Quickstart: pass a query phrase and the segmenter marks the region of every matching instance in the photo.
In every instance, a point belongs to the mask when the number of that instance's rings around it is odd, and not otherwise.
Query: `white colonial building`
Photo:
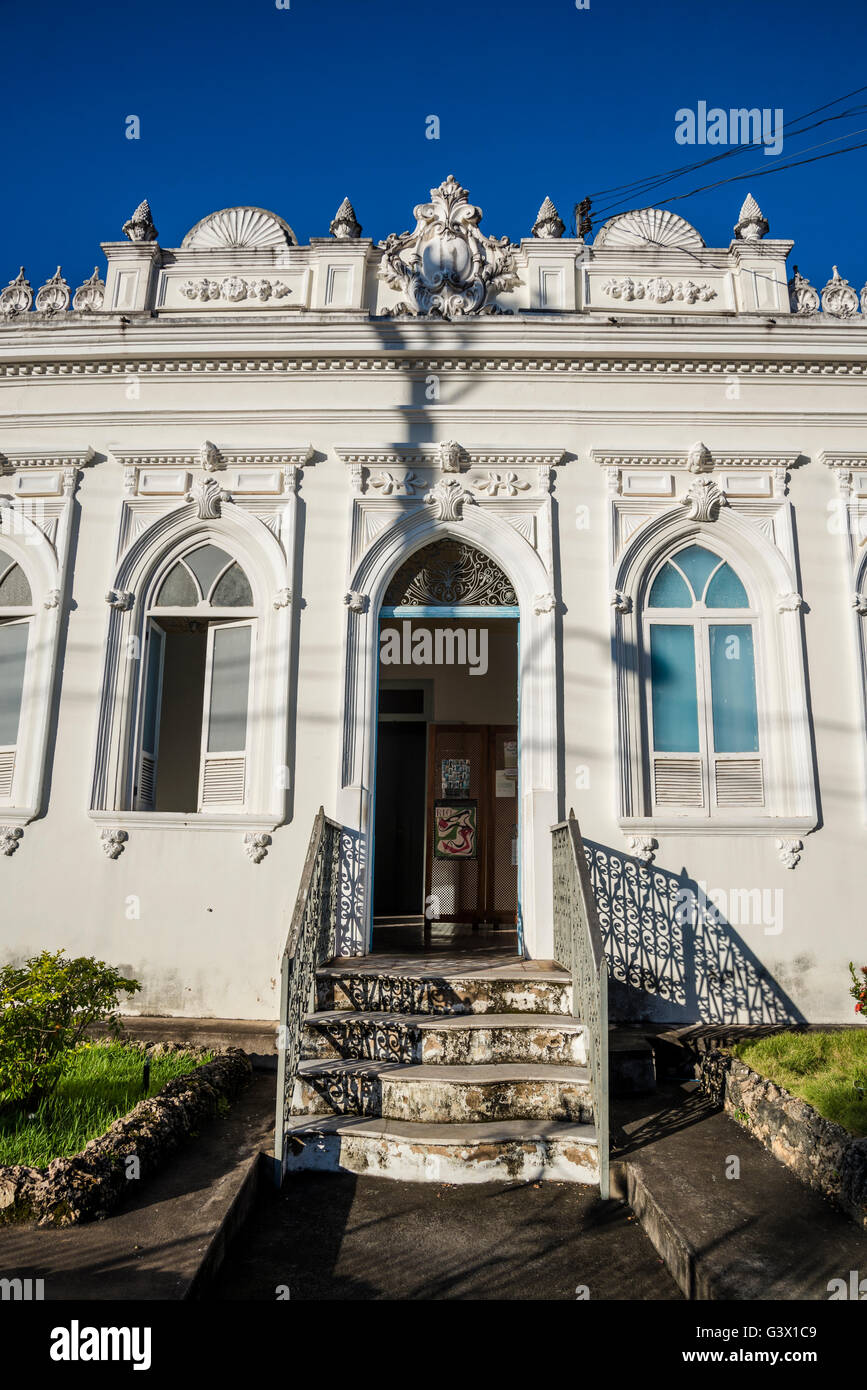
[[[275,1019],[281,955],[318,807],[343,828],[337,954],[366,955],[400,923],[426,922],[434,938],[504,939],[536,961],[554,956],[551,828],[574,808],[584,839],[610,966],[614,1017],[683,1021],[849,1021],[847,961],[864,959],[861,913],[867,842],[867,301],[836,271],[820,294],[786,264],[793,242],[771,238],[759,207],[747,198],[729,247],[707,247],[696,229],[670,212],[644,208],[612,218],[592,238],[570,237],[547,198],[530,235],[517,244],[484,234],[466,192],[451,177],[414,211],[414,230],[373,243],[345,201],[326,235],[301,246],[283,218],[252,206],[209,214],[171,250],[160,245],[146,202],[103,251],[108,265],[72,294],[60,271],[34,295],[23,271],[0,295],[0,869],[4,956],[19,960],[49,946],[107,959],[142,979],[141,1013]]]

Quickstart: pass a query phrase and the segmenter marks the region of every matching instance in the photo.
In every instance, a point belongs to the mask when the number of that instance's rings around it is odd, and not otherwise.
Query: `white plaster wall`
[[[326,371],[283,376],[257,373],[144,380],[141,400],[127,403],[119,381],[60,378],[2,382],[3,448],[71,448],[196,448],[205,436],[239,448],[310,439],[321,458],[302,475],[303,581],[291,820],[275,831],[268,855],[259,866],[249,862],[238,831],[136,830],[116,862],[102,854],[98,828],[88,816],[97,701],[122,478],[116,463],[102,459],[85,471],[78,492],[79,516],[56,738],[50,760],[47,812],[28,827],[16,853],[0,860],[3,955],[13,959],[56,946],[108,959],[144,980],[140,1012],[273,1019],[281,953],[314,813],[321,803],[334,814],[338,767],[349,511],[349,472],[334,454],[335,445],[381,447],[385,441],[458,439],[466,445],[567,449],[572,456],[554,480],[563,648],[561,809],[575,808],[585,837],[622,855],[626,841],[617,824],[605,476],[588,458],[591,449],[686,449],[700,436],[711,449],[797,450],[811,459],[789,481],[797,526],[822,820],[794,871],[781,865],[771,836],[661,836],[655,865],[716,887],[783,890],[783,931],[766,936],[762,925],[739,927],[726,939],[741,962],[752,954],[807,1019],[852,1021],[845,963],[864,953],[860,909],[865,887],[864,752],[844,546],[826,523],[836,483],[817,460],[821,449],[862,449],[863,384],[843,379],[743,379],[738,400],[727,399],[724,380],[698,376],[578,376],[556,372],[463,374],[444,371],[437,406],[425,402],[425,374]],[[460,344],[479,350],[501,342],[526,353],[550,331],[527,323],[485,323],[462,328]],[[699,1007],[688,979],[683,1004],[651,993],[643,1008],[673,1019],[714,1009],[724,990]],[[588,329],[579,322],[555,330],[572,351],[593,347]],[[645,328],[622,329],[617,349],[646,346]],[[577,506],[590,507],[590,528],[575,529]],[[576,787],[576,766],[589,768],[588,788]],[[331,345],[340,346],[342,329],[331,326]],[[139,917],[128,916],[132,897],[140,901]]]

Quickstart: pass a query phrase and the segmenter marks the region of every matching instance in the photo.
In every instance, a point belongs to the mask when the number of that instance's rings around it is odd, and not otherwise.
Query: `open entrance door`
[[[454,609],[440,617],[382,618],[380,626],[380,664],[374,853],[374,950],[425,949],[438,943],[476,948],[482,935],[496,935],[500,946],[517,945],[519,840],[517,651],[518,618],[493,611],[469,618],[457,617]]]

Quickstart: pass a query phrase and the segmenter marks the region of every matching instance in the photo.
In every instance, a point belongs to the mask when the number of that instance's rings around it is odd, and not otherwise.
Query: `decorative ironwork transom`
[[[518,600],[511,582],[494,560],[474,547],[454,539],[446,538],[432,542],[414,554],[397,570],[388,587],[384,601],[386,606],[439,606],[474,605],[490,607],[503,606],[517,606]]]

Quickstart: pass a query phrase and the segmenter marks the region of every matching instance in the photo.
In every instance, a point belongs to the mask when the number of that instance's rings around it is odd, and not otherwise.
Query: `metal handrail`
[[[275,1181],[281,1185],[285,1170],[285,1135],[295,1077],[299,1061],[303,1020],[314,1004],[316,970],[335,955],[338,907],[340,837],[344,827],[326,817],[321,806],[315,818],[281,963],[281,989],[278,1028],[278,1077],[275,1134]]]
[[[606,1200],[609,1195],[609,1131],[608,990],[608,970],[601,930],[583,842],[578,823],[571,811],[569,819],[553,827],[554,923],[554,955],[557,962],[570,972],[572,980],[572,1015],[585,1025],[592,1101],[598,1153],[600,1196]]]

